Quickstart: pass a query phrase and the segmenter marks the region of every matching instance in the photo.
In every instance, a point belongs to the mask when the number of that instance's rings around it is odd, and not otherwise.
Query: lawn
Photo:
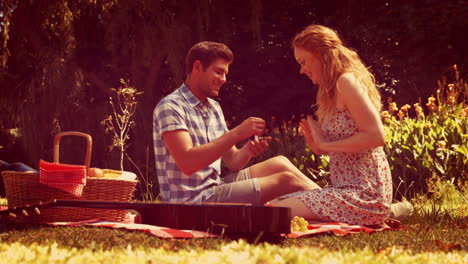
[[[466,200],[467,189],[460,191],[448,183],[431,198],[416,198],[412,201],[415,206],[415,212],[403,222],[407,230],[377,232],[370,234],[358,234],[341,237],[329,234],[317,235],[305,238],[287,239],[257,243],[227,237],[195,239],[161,239],[141,232],[88,227],[57,227],[26,225],[19,225],[3,223],[0,235],[0,263],[182,263],[468,263],[468,238],[467,234],[468,204]]]

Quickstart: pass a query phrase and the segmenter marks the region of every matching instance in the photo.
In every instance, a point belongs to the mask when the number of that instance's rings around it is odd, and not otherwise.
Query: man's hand
[[[250,139],[242,148],[241,150],[243,151],[247,151],[248,155],[252,158],[261,155],[267,149],[271,140],[271,137],[255,137],[254,139]]]
[[[246,139],[253,135],[261,135],[263,132],[265,128],[266,124],[265,120],[262,119],[257,117],[250,117],[245,120],[239,125],[233,129],[239,137],[239,141]]]
[[[263,153],[269,145],[268,142],[271,141],[271,137],[257,137],[262,134],[265,128],[266,123],[263,119],[255,117],[249,117],[236,127],[229,132],[234,134],[234,138],[235,138],[237,142],[241,141],[253,136],[253,139],[248,140],[246,144],[239,150],[235,145],[228,151],[222,156],[222,158],[228,168],[233,171],[237,171],[245,167],[248,163],[252,157],[255,157]]]

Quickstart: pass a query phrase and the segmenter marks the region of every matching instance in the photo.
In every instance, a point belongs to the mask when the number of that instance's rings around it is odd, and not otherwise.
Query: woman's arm
[[[319,149],[326,152],[356,152],[381,146],[385,144],[385,136],[382,122],[381,121],[379,113],[372,103],[364,88],[356,79],[352,73],[345,73],[337,80],[337,97],[338,107],[344,107],[350,112],[352,117],[358,128],[358,132],[354,135],[348,138],[330,142],[326,142],[322,140],[317,144]]]

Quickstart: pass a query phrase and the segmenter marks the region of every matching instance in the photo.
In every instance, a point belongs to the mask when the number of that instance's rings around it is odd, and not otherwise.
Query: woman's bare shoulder
[[[361,82],[358,79],[354,73],[346,72],[348,73],[344,73],[338,78],[337,83],[338,93],[342,95],[350,95],[363,94],[365,93],[365,89]]]
[[[337,82],[338,86],[343,85],[347,86],[352,85],[358,83],[358,81],[354,73],[350,72],[345,72],[338,77]]]

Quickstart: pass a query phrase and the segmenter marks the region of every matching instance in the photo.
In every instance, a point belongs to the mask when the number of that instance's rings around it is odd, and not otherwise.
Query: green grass
[[[465,200],[466,192],[457,191],[452,185],[441,183],[430,199],[422,197],[413,200],[415,212],[403,222],[407,229],[403,231],[386,231],[369,234],[363,233],[341,237],[328,234],[317,235],[305,238],[279,240],[268,243],[264,242],[256,244],[247,242],[241,239],[223,238],[190,239],[160,239],[141,232],[92,227],[57,227],[26,225],[3,224],[3,229],[0,235],[0,263],[182,263],[445,263],[468,263],[468,238],[467,234],[468,204]]]
[[[196,249],[192,250],[168,251],[163,248],[146,248],[129,246],[125,249],[116,249],[104,250],[99,248],[93,249],[62,248],[56,244],[25,246],[17,243],[0,246],[0,262],[8,258],[8,263],[462,263],[468,261],[464,252],[438,252],[414,253],[397,247],[393,247],[376,253],[368,249],[351,250],[343,249],[339,251],[321,248],[292,246],[287,248],[269,244],[255,245],[248,244],[242,241],[237,241],[221,245],[218,250],[206,250]]]

